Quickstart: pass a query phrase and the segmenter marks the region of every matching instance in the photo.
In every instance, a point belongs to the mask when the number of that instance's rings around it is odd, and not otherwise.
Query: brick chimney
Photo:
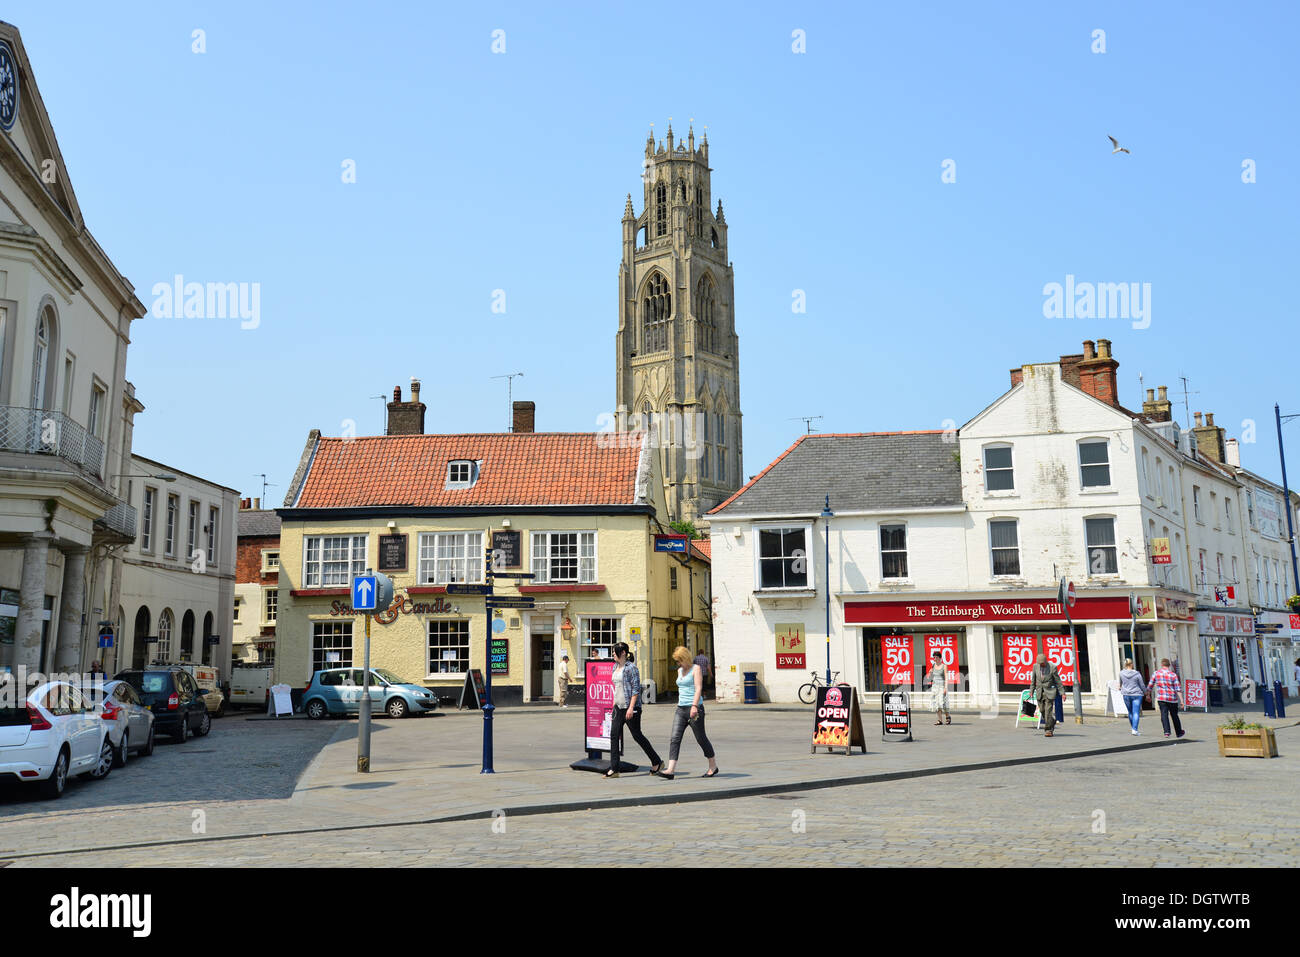
[[[514,401],[512,407],[513,416],[512,421],[512,433],[533,433],[535,429],[535,403],[531,401]]]
[[[1120,363],[1111,356],[1111,342],[1107,339],[1100,339],[1095,342],[1085,340],[1083,357],[1073,364],[1073,372],[1078,378],[1076,385],[1084,392],[1109,405],[1118,407],[1117,380],[1116,371]],[[1066,372],[1067,360],[1074,360],[1073,356],[1063,356],[1061,360],[1063,380],[1070,381]]]
[[[1148,389],[1146,399],[1143,404],[1142,413],[1153,422],[1172,422],[1171,404],[1167,394],[1167,386],[1160,386],[1158,399],[1154,394],[1154,390]]]
[[[1214,413],[1206,413],[1202,425],[1202,414],[1198,411],[1194,416],[1196,423],[1192,430],[1195,439],[1198,452],[1202,455],[1217,462],[1222,463],[1226,461],[1226,448],[1223,428],[1214,426]]]
[[[395,386],[393,392],[393,400],[388,404],[387,435],[419,435],[424,433],[426,405],[419,401],[420,383],[418,379],[411,378],[412,400],[403,403],[400,386]]]
[[[1023,367],[1018,367],[1010,370],[1010,381],[1013,388],[1021,384],[1023,380]]]

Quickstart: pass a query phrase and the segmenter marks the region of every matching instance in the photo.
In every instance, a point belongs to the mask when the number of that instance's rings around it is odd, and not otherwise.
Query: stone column
[[[48,551],[53,536],[47,533],[36,533],[25,540],[20,590],[20,600],[17,620],[12,664],[16,673],[19,667],[26,667],[29,673],[40,672],[42,664],[40,658]]]
[[[64,571],[61,594],[56,648],[52,670],[57,673],[72,673],[81,669],[81,626],[86,587],[87,548],[74,546],[64,550]]]

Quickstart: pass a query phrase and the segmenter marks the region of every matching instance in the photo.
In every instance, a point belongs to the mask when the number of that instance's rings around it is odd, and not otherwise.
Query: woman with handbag
[[[624,724],[629,728],[635,741],[640,745],[652,764],[651,773],[656,775],[664,764],[641,730],[641,679],[628,645],[624,642],[619,642],[614,645],[615,668],[612,676],[614,688],[614,705],[612,713],[611,732],[610,764],[604,776],[608,778],[618,777]]]
[[[951,717],[949,711],[949,698],[946,667],[943,661],[941,652],[935,651],[932,658],[932,663],[926,677],[932,693],[933,707],[936,717],[935,726],[951,724]]]
[[[704,709],[702,703],[703,678],[700,666],[694,663],[690,651],[682,646],[678,646],[671,657],[679,664],[677,681],[678,691],[678,705],[675,710],[670,743],[670,752],[666,770],[659,772],[659,776],[670,780],[676,777],[674,773],[679,754],[681,741],[687,726],[691,728],[708,762],[709,769],[703,777],[716,777],[719,772],[713,748],[706,735],[704,724]]]

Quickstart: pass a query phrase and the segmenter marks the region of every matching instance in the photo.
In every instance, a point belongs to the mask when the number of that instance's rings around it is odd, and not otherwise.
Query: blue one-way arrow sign
[[[354,577],[352,585],[352,598],[351,603],[354,611],[366,612],[376,610],[376,601],[377,589],[375,576],[363,576]]]

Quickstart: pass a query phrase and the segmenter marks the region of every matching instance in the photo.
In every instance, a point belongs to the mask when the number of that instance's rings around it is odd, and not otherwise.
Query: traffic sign
[[[492,592],[492,586],[485,584],[453,583],[449,583],[446,587],[446,593],[450,595],[490,595]]]
[[[354,611],[363,612],[372,612],[378,609],[376,602],[378,593],[376,575],[360,575],[353,579],[351,592],[352,596],[351,603]]]

